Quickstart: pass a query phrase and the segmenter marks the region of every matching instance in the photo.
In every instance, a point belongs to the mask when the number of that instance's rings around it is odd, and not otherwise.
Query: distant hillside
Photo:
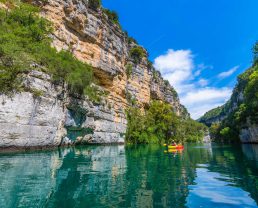
[[[202,117],[198,119],[198,121],[207,125],[208,126],[210,126],[212,123],[221,121],[221,118],[223,118],[223,113],[222,115],[224,107],[225,106],[220,106],[218,107],[213,109],[205,113]]]
[[[213,138],[219,138],[225,140],[235,141],[239,139],[245,143],[258,143],[258,43],[256,43],[253,50],[254,54],[254,59],[252,67],[246,70],[245,72],[238,76],[238,81],[234,89],[231,97],[229,101],[224,105],[211,110],[207,112],[204,116],[199,119],[200,122],[205,124],[211,126],[210,131]]]

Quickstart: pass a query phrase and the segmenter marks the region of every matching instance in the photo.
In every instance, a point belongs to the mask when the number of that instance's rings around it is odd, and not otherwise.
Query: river
[[[100,207],[194,207],[238,207],[245,208],[258,207],[258,145],[242,145],[237,146],[210,144],[204,145],[187,145],[184,151],[168,153],[165,148],[157,145],[123,146],[86,146],[44,151],[35,151],[15,153],[0,153],[0,208],[27,207]]]

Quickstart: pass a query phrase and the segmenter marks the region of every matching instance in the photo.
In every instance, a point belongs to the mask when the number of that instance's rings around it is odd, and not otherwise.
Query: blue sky
[[[182,103],[187,107],[193,118],[197,118],[210,109],[222,104],[229,98],[237,76],[251,65],[252,57],[251,49],[253,45],[258,38],[258,0],[218,0],[214,1],[198,0],[103,0],[103,6],[110,9],[118,12],[122,27],[142,45],[147,49],[154,64],[178,91]]]

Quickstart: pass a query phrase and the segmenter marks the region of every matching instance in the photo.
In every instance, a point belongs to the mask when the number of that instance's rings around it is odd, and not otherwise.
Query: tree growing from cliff
[[[139,64],[141,62],[145,55],[144,49],[143,48],[139,46],[136,46],[132,48],[129,53],[130,58],[132,59],[135,64]]]
[[[101,7],[101,0],[88,0],[89,7],[94,10],[96,11],[97,10]]]

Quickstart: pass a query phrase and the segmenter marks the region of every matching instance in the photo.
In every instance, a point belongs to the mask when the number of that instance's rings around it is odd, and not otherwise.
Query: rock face
[[[218,123],[227,121],[228,118],[232,117],[234,118],[235,113],[239,108],[241,104],[245,103],[245,98],[244,93],[247,82],[246,80],[244,81],[239,78],[237,83],[234,89],[230,99],[227,103],[220,107],[211,110],[198,120],[198,121],[207,125],[207,126],[211,126],[214,123]],[[258,124],[250,121],[250,117],[246,117],[242,122],[237,125],[239,125],[237,131],[239,134],[239,138],[242,143],[258,143]],[[252,68],[246,70],[243,74],[248,74],[251,72]]]
[[[49,0],[47,1],[29,1],[41,7],[41,15],[53,23],[54,31],[51,37],[53,40],[53,46],[59,50],[70,50],[76,58],[93,66],[95,76],[98,80],[98,84],[101,89],[108,92],[108,96],[104,98],[100,104],[95,104],[83,98],[79,98],[73,95],[69,95],[64,86],[55,86],[51,84],[50,79],[47,75],[36,70],[30,73],[26,78],[27,85],[29,90],[21,93],[12,98],[0,96],[1,105],[0,112],[0,127],[1,133],[0,146],[5,147],[50,146],[63,144],[84,143],[123,143],[127,123],[125,113],[125,109],[132,104],[128,95],[136,101],[139,108],[143,108],[147,104],[154,98],[171,103],[176,113],[179,115],[189,116],[185,108],[181,105],[178,97],[174,89],[168,83],[163,80],[161,76],[154,68],[149,66],[147,58],[143,58],[140,63],[135,64],[129,55],[132,47],[135,47],[135,43],[128,43],[126,36],[117,25],[109,21],[107,16],[101,11],[95,11],[90,9],[88,5],[88,1],[74,0]],[[132,72],[129,77],[126,73],[126,67],[129,63],[132,67]],[[42,92],[39,96],[36,92]]]
[[[211,142],[211,138],[208,132],[204,137],[203,140],[204,143],[210,143]]]
[[[249,126],[251,127],[241,129],[240,134],[240,138],[243,143],[258,143],[258,127],[256,126]]]
[[[65,116],[62,102],[56,98],[60,92],[60,88],[55,89],[48,81],[50,77],[48,75],[33,71],[28,76],[26,81],[29,86],[30,84],[31,89],[44,91],[44,95],[37,98],[30,92],[25,92],[18,94],[11,98],[0,96],[0,130],[1,132],[0,147],[46,146],[59,145],[64,134],[63,123]]]
[[[11,98],[0,96],[1,107],[0,110],[0,128],[1,132],[0,147],[24,147],[47,146],[57,146],[63,144],[86,143],[124,143],[124,134],[126,130],[126,119],[121,117],[120,123],[115,121],[115,113],[113,109],[109,109],[104,105],[94,105],[88,100],[71,97],[61,86],[52,85],[49,76],[39,71],[33,71],[26,77],[26,84],[30,87],[30,91],[17,94]],[[35,95],[35,92],[40,92],[40,95]]]
[[[75,56],[80,60],[91,64],[94,68],[95,75],[99,81],[99,85],[103,87],[110,93],[108,99],[113,106],[118,117],[120,117],[121,109],[128,106],[128,101],[125,94],[132,94],[141,106],[150,102],[154,95],[158,99],[166,100],[172,104],[179,115],[186,110],[181,105],[177,96],[173,88],[165,83],[160,74],[155,71],[152,67],[148,67],[147,59],[145,58],[138,64],[134,64],[131,58],[129,57],[130,49],[136,45],[133,43],[129,44],[126,36],[117,25],[110,22],[105,14],[100,11],[96,12],[88,8],[87,1],[75,0],[63,0],[55,1],[49,0],[47,4],[42,7],[42,16],[50,20],[54,24],[53,45],[59,50],[63,49],[67,50],[70,49]],[[132,64],[132,72],[129,78],[126,74],[126,65]]]

